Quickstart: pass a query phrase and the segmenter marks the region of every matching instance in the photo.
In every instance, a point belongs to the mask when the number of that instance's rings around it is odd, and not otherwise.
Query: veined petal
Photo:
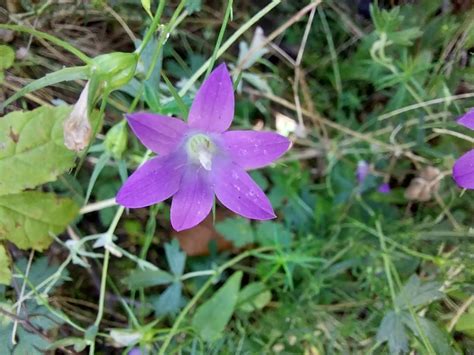
[[[244,169],[232,161],[220,159],[215,159],[212,174],[212,179],[214,186],[214,190],[219,201],[230,210],[247,218],[261,220],[271,219],[276,217],[270,202],[261,189],[251,178]]]
[[[457,121],[457,123],[462,125],[472,130],[474,130],[474,108],[473,108],[460,118]]]
[[[148,161],[136,170],[128,179],[119,191],[116,197],[116,202],[121,205],[128,208],[139,208],[152,205],[162,201],[170,197],[178,191],[181,179],[183,174],[186,161],[184,155],[176,153],[168,156],[156,157]]]
[[[178,191],[173,197],[171,208],[171,222],[173,227],[176,231],[180,231],[191,228],[202,222],[211,210],[214,200],[214,192],[209,177],[209,172],[199,167],[189,166],[184,174]]]
[[[176,118],[150,113],[141,112],[126,115],[129,124],[134,133],[147,148],[159,154],[167,154],[174,150],[181,140],[183,136],[187,131],[188,127],[186,123]]]
[[[460,187],[468,189],[474,189],[474,149],[466,153],[458,159],[455,163],[453,167],[453,177],[455,181]]]
[[[190,110],[188,120],[190,127],[210,132],[223,132],[229,128],[233,119],[234,113],[234,97],[233,86],[230,75],[224,62],[214,70],[205,81],[200,88],[197,93]]]
[[[261,167],[269,164],[283,155],[288,149],[290,145],[290,141],[286,138],[278,134],[271,132],[243,131],[229,131],[222,134],[223,143],[232,158],[237,164],[246,169],[252,169]]]

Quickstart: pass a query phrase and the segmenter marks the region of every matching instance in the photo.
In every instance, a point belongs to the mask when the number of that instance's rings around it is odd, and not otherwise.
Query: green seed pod
[[[106,90],[111,91],[115,90],[128,83],[133,77],[135,73],[138,60],[137,53],[114,52],[108,54],[100,55],[94,58],[91,67],[91,76],[97,76],[100,81],[106,83]]]
[[[104,143],[106,151],[110,154],[116,159],[120,159],[127,146],[128,137],[127,128],[126,130],[125,119],[119,123],[115,125],[107,132]]]

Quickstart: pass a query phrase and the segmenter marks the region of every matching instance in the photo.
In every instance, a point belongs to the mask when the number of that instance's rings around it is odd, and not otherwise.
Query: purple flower
[[[377,191],[381,193],[386,194],[390,193],[391,189],[388,183],[383,183],[378,187]]]
[[[129,208],[138,208],[155,204],[173,196],[171,208],[171,222],[174,229],[180,231],[198,225],[209,213],[214,203],[214,194],[225,207],[249,219],[266,220],[276,217],[270,202],[258,185],[252,180],[245,170],[262,167],[276,160],[288,150],[290,143],[288,139],[273,132],[239,131],[227,131],[232,122],[234,114],[234,97],[232,81],[225,64],[221,64],[210,75],[198,91],[189,112],[188,123],[175,118],[142,112],[127,115],[128,122],[135,134],[145,146],[159,155],[149,160],[130,176],[116,196],[117,203]]]
[[[366,161],[362,160],[358,162],[356,172],[356,178],[358,182],[359,185],[363,184],[363,183],[369,174],[370,168],[369,164]]]
[[[460,187],[468,189],[474,189],[474,149],[466,153],[458,159],[455,163],[453,167],[453,177],[455,181]],[[474,109],[472,109],[468,112],[457,121],[460,124],[474,131]]]
[[[142,355],[142,353],[140,349],[141,348],[136,347],[134,348],[132,348],[128,353],[128,355]]]

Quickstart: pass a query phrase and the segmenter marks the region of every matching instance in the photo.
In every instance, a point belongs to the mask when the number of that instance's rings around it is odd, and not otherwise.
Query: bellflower
[[[245,169],[259,168],[276,160],[288,150],[290,143],[287,138],[271,132],[241,131],[227,131],[232,122],[234,114],[234,97],[232,81],[225,64],[221,64],[209,76],[198,91],[189,112],[188,123],[176,118],[143,112],[127,115],[128,123],[135,134],[144,145],[159,155],[145,163],[129,177],[116,196],[117,203],[128,208],[140,208],[155,204],[173,196],[171,207],[171,222],[174,229],[178,231],[190,228],[200,223],[211,211],[215,195],[220,202],[230,210],[247,218],[259,220],[273,219],[275,215],[270,202],[258,185],[249,176]]]
[[[455,163],[453,167],[453,177],[456,183],[461,187],[467,189],[474,189],[474,148],[459,158]],[[470,111],[460,118],[457,122],[462,125],[474,131],[474,109],[471,109]]]

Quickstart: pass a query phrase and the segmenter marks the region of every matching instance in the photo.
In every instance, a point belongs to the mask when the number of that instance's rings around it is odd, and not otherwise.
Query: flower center
[[[188,155],[192,161],[201,165],[206,170],[210,171],[212,166],[212,157],[216,150],[216,146],[209,137],[203,134],[196,134],[189,138],[186,144],[186,148]]]

